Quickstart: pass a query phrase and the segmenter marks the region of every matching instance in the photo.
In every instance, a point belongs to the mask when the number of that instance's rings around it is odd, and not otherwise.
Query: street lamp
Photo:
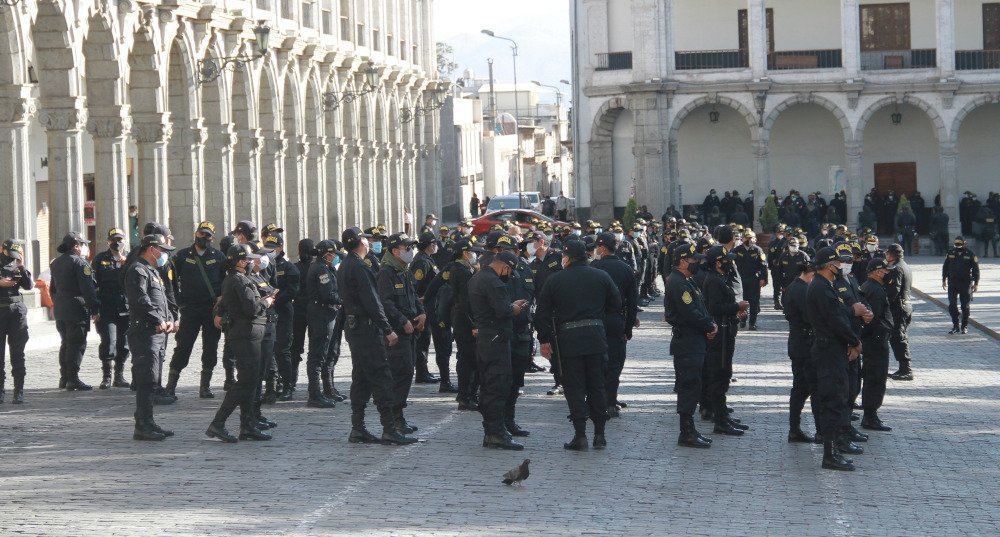
[[[532,83],[537,86],[551,89],[556,92],[557,107],[556,108],[556,129],[558,153],[560,160],[560,190],[564,189],[564,184],[565,178],[564,176],[565,164],[563,156],[563,151],[561,133],[562,124],[561,111],[562,92],[558,87],[541,83],[533,80]]]
[[[511,48],[512,52],[513,64],[514,91],[515,109],[515,133],[517,140],[516,154],[518,162],[515,167],[517,185],[519,202],[519,208],[523,203],[521,193],[523,189],[521,175],[521,167],[523,163],[521,149],[521,143],[518,125],[519,117],[520,113],[519,108],[519,95],[517,83],[517,66],[518,46],[516,42],[512,39],[496,35],[492,30],[484,29],[480,32],[490,37],[507,41],[512,44]]]
[[[256,46],[256,54],[252,56],[241,54],[233,57],[207,58],[198,62],[199,84],[205,84],[215,81],[221,74],[223,70],[228,69],[234,71],[244,68],[248,63],[265,56],[268,52],[268,47],[270,28],[265,25],[265,21],[261,20],[253,30]],[[0,0],[5,2],[10,0]]]
[[[366,68],[360,72],[365,76],[360,91],[344,91],[342,95],[338,95],[336,89],[323,93],[323,107],[324,111],[329,111],[336,110],[341,103],[351,103],[365,95],[378,91],[380,87],[378,77],[378,72],[373,63],[369,63]]]
[[[429,115],[443,107],[445,103],[443,97],[448,90],[444,87],[439,86],[429,92],[424,93],[425,98],[430,93],[431,99],[421,106],[419,105],[409,109],[405,107],[401,110],[399,119],[400,123],[408,123],[414,120],[416,117]]]

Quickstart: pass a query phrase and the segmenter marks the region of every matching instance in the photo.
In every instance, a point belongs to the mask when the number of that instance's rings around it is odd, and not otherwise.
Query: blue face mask
[[[371,248],[373,253],[378,254],[382,253],[382,243],[380,242],[374,242]]]
[[[340,264],[341,260],[339,256],[338,255],[334,255],[331,260],[330,265],[332,268],[336,268]]]
[[[169,257],[167,253],[166,252],[162,252],[160,256],[157,260],[157,267],[162,267],[166,265],[168,261]]]

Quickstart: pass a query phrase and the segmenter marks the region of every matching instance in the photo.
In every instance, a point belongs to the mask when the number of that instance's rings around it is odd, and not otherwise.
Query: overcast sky
[[[560,79],[571,79],[569,0],[435,0],[435,40],[449,43],[455,50],[454,60],[460,66],[451,79],[462,77],[465,69],[471,69],[476,78],[486,78],[488,71],[487,58],[494,58],[494,72],[497,83],[513,83],[512,57],[509,43],[480,34],[482,29],[489,29],[500,35],[514,39],[518,43],[519,51],[517,68],[518,82],[524,84],[531,80],[562,87],[564,95],[569,95],[569,87],[559,84]],[[541,93],[543,101],[554,101],[554,97]]]

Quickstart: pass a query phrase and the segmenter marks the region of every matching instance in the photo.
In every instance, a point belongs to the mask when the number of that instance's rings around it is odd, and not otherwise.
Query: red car
[[[489,232],[491,227],[495,224],[501,223],[504,224],[505,229],[510,225],[515,223],[526,230],[533,227],[533,220],[537,220],[549,222],[552,226],[563,225],[567,223],[542,215],[541,213],[527,209],[507,209],[493,212],[472,220],[473,226],[473,235],[480,235]]]

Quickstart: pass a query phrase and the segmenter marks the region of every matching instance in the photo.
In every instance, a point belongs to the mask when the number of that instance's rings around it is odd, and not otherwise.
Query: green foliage
[[[635,223],[638,207],[636,199],[634,197],[630,197],[625,209],[622,221],[623,228],[626,230],[630,230]]]
[[[912,208],[909,200],[905,195],[901,195],[898,202],[897,211],[900,212],[905,208],[910,210],[912,213]]]
[[[458,64],[453,61],[454,49],[452,46],[444,42],[436,42],[437,70],[439,78],[449,78],[452,73],[458,68]]]
[[[768,196],[765,201],[759,220],[764,233],[772,233],[776,224],[778,223],[778,209],[777,202],[774,196]]]

